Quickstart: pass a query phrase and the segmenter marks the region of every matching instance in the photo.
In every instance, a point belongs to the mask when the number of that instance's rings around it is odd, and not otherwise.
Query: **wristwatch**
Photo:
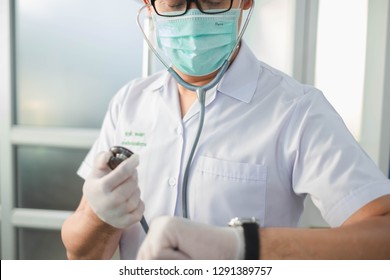
[[[259,228],[259,224],[256,218],[252,217],[253,218],[243,218],[235,217],[229,222],[229,226],[234,227],[242,227],[243,229],[245,244],[245,260],[259,260],[260,245],[259,234],[258,232]]]

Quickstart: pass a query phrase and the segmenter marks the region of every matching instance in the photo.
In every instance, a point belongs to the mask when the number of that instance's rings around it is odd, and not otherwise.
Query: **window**
[[[60,234],[60,229],[63,219],[77,207],[81,194],[83,180],[77,176],[76,172],[97,134],[110,100],[115,93],[130,80],[142,75],[142,53],[143,45],[141,33],[136,25],[135,17],[142,2],[123,0],[112,1],[98,0],[34,0],[1,0],[1,18],[8,18],[10,22],[1,21],[1,56],[7,58],[12,56],[10,68],[4,70],[6,76],[11,76],[13,86],[1,87],[1,100],[11,100],[11,109],[1,106],[2,116],[0,125],[2,135],[7,135],[0,143],[1,151],[7,151],[8,159],[4,160],[4,154],[1,162],[2,206],[2,236],[7,242],[2,244],[3,259],[61,259],[66,257]],[[12,39],[10,52],[7,44]],[[2,35],[11,32],[9,37]]]
[[[97,1],[89,0],[84,1],[18,0],[15,5],[15,42],[16,94],[16,122],[21,125],[82,127],[99,128],[109,101],[116,91],[132,78],[141,76],[141,67],[133,67],[142,63],[142,44],[141,33],[135,23],[136,12],[140,4],[133,1],[120,0],[113,2],[101,0]]]
[[[255,8],[251,21],[244,36],[245,40],[254,52],[258,59],[288,74],[292,75],[293,69],[294,39],[295,5],[295,1],[287,0],[264,0],[262,1],[256,1]]]
[[[364,86],[366,43],[367,18],[368,0],[322,0],[319,5],[317,49],[315,76],[315,86],[322,90],[327,98],[344,120],[347,126],[358,141],[360,137],[360,132],[362,112],[362,106]]]

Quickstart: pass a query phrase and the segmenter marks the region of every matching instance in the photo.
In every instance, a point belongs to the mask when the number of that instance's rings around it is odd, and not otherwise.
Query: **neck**
[[[185,74],[181,72],[175,68],[175,70],[184,81],[194,86],[196,86],[200,87],[205,85],[209,83],[214,79],[218,72],[218,70],[210,74],[203,76],[192,76]],[[190,91],[184,87],[180,84],[178,82],[178,87],[180,91]]]
[[[192,85],[197,86],[203,86],[209,83],[215,78],[218,73],[219,69],[207,75],[201,76],[191,76],[184,73],[180,71],[176,68],[174,66],[174,69],[181,78],[186,82]],[[179,92],[190,92],[190,91],[178,83]],[[237,55],[239,50],[239,46],[235,51],[232,57],[231,62],[229,66],[230,67]]]
[[[183,86],[179,83],[177,83],[178,87],[179,97],[182,117],[184,117],[193,103],[197,100],[197,96],[195,92],[190,90]],[[192,85],[193,86],[198,86],[200,87],[205,85],[209,83],[214,79],[218,72],[219,71],[216,71],[208,75],[202,76],[193,76],[187,75],[179,71],[175,68],[175,70],[180,77],[186,82]]]

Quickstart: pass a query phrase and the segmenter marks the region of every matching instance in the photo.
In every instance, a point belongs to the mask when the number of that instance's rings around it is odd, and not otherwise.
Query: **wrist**
[[[85,209],[84,207],[84,215],[87,226],[88,225],[92,228],[99,229],[99,231],[104,232],[110,233],[110,234],[118,231],[119,229],[102,220],[89,205],[87,202]]]
[[[241,247],[239,247],[241,251],[237,254],[240,259],[250,260],[259,259],[260,253],[259,224],[255,218],[234,218],[229,222],[229,226],[230,226],[236,229],[241,229],[241,236],[240,240]],[[244,253],[242,254],[242,246],[244,249]]]
[[[237,243],[237,250],[236,255],[234,259],[237,260],[243,260],[245,257],[245,241],[243,228],[240,226],[238,227],[233,227],[231,228],[233,231],[235,235]]]

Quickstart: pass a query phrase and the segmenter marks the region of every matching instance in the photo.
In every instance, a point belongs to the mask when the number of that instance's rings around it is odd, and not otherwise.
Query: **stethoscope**
[[[200,113],[198,129],[190,153],[185,169],[182,186],[182,216],[185,218],[189,218],[188,209],[188,182],[190,169],[193,159],[202,131],[204,123],[205,115],[206,92],[216,86],[220,81],[227,70],[234,55],[239,45],[253,12],[255,1],[252,1],[252,6],[249,11],[243,26],[237,38],[236,42],[229,55],[220,68],[217,74],[212,81],[205,85],[199,86],[195,86],[183,80],[171,66],[167,64],[154,47],[150,41],[147,35],[144,31],[140,21],[140,14],[147,8],[151,8],[152,4],[147,4],[140,8],[137,15],[137,23],[150,49],[167,69],[167,70],[180,85],[191,91],[196,92],[200,106]],[[132,152],[122,147],[115,146],[111,148],[112,156],[108,165],[113,169],[122,161],[132,155]],[[149,228],[144,216],[143,216],[140,222],[146,234]]]

